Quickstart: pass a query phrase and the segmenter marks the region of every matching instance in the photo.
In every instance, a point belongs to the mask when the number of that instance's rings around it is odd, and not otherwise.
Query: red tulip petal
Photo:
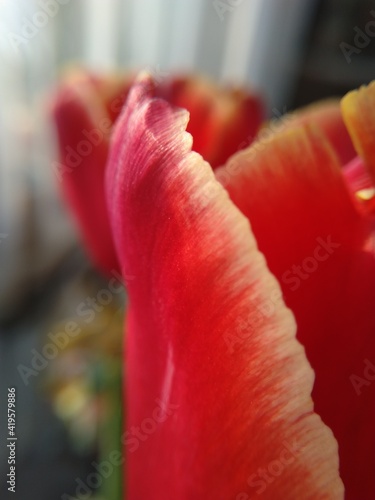
[[[370,381],[375,375],[366,365],[367,361],[375,364],[375,288],[374,221],[361,213],[343,178],[341,166],[329,144],[317,129],[305,126],[298,129],[291,128],[274,135],[266,145],[255,144],[245,152],[240,153],[230,160],[227,166],[216,171],[218,178],[225,178],[231,199],[250,220],[254,234],[271,270],[280,281],[286,303],[295,314],[298,327],[298,336],[316,373],[313,395],[316,410],[333,431],[339,443],[341,473],[345,486],[347,499],[374,499],[375,493],[375,384]]]
[[[331,100],[317,102],[296,111],[284,118],[289,127],[293,127],[302,126],[306,124],[314,124],[322,130],[340,158],[342,164],[346,164],[356,156],[356,153],[342,117],[340,106],[340,100]],[[284,121],[282,116],[281,121]]]
[[[107,171],[108,193],[111,220],[124,274],[135,275],[129,286],[130,309],[127,336],[127,430],[124,436],[128,467],[127,487],[129,500],[188,499],[246,500],[262,492],[265,499],[337,499],[343,497],[342,483],[338,475],[337,448],[331,433],[314,413],[310,395],[313,377],[302,348],[295,339],[295,325],[292,315],[281,300],[279,285],[267,269],[263,256],[259,252],[247,221],[230,201],[224,189],[216,181],[209,165],[197,154],[191,152],[191,137],[185,131],[189,115],[152,96],[152,85],[146,76],[132,89],[123,113],[117,123]],[[299,451],[291,456],[291,447]]]
[[[164,98],[173,105],[189,110],[190,120],[186,130],[193,135],[193,150],[201,154],[214,168],[225,163],[229,157],[237,151],[249,145],[254,139],[263,119],[263,107],[258,97],[245,91],[219,87],[208,81],[201,78],[192,78],[184,77],[167,81],[156,88],[156,95]]]
[[[53,164],[57,177],[61,183],[61,187],[80,229],[86,247],[94,262],[103,272],[108,273],[118,268],[118,264],[110,229],[104,193],[104,175],[106,162],[108,154],[108,137],[112,127],[112,122],[103,104],[103,100],[98,91],[99,81],[94,80],[88,75],[76,72],[71,75],[57,92],[53,106],[53,114],[57,128],[60,152],[60,161]]]
[[[127,98],[130,89],[133,83],[135,76],[130,73],[125,75],[121,74],[117,74],[107,75],[101,78],[97,84],[96,89],[107,111],[112,123],[114,123],[117,119]]]

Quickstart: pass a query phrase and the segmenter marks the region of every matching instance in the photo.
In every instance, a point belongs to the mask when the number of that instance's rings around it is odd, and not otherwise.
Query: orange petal
[[[373,218],[363,213],[345,181],[340,163],[329,143],[320,130],[313,126],[304,125],[296,129],[292,127],[273,135],[266,144],[256,143],[246,151],[233,157],[226,166],[216,171],[218,178],[225,179],[231,199],[249,219],[255,236],[271,270],[280,282],[286,302],[296,316],[299,338],[316,373],[313,395],[316,410],[333,431],[339,444],[341,474],[345,485],[347,499],[373,498],[375,494],[375,387],[364,374],[368,371],[366,359],[375,364],[375,239]]]
[[[356,155],[351,139],[342,117],[339,100],[330,99],[323,101],[317,102],[295,111],[291,114],[281,117],[280,121],[290,127],[302,126],[308,124],[313,124],[321,130],[334,148],[343,165],[353,159]]]
[[[341,106],[344,120],[351,136],[356,150],[363,159],[368,168],[374,182],[375,180],[375,89],[375,80],[370,85],[362,87],[358,90],[348,93],[342,100]]]

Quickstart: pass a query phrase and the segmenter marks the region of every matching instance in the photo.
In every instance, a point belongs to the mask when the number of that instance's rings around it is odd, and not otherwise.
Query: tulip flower
[[[112,135],[105,175],[109,224],[122,275],[134,277],[128,284],[129,305],[127,316],[125,411],[127,419],[123,436],[127,496],[130,500],[147,499],[277,499],[373,499],[375,494],[375,337],[375,247],[374,243],[375,89],[374,84],[344,98],[341,105],[330,101],[299,112],[265,139],[260,136],[250,147],[237,153],[231,137],[231,153],[223,156],[195,147],[200,103],[190,125],[182,100],[167,98],[146,74],[134,83]]]
[[[62,188],[63,195],[76,220],[85,245],[93,261],[103,273],[109,275],[118,269],[118,262],[111,236],[104,190],[104,179],[105,167],[109,149],[109,140],[113,124],[116,120],[126,98],[134,76],[113,75],[105,78],[75,69],[68,73],[52,100],[52,112],[57,128],[60,153],[60,160],[53,163],[53,168]],[[187,77],[167,78],[159,82],[156,91],[174,105],[187,108],[191,113],[192,119],[188,130],[195,136],[195,150],[205,156],[214,167],[221,165],[235,152],[251,143],[255,136],[263,118],[262,106],[258,97],[242,90],[232,88],[222,89],[203,79]]]
[[[53,169],[61,186],[64,197],[74,216],[86,247],[93,261],[108,276],[113,270],[118,270],[118,261],[112,242],[103,188],[105,168],[109,147],[109,138],[113,123],[126,97],[132,80],[119,77],[99,78],[81,71],[74,70],[68,74],[52,100],[52,112],[57,127],[60,156],[59,161],[53,162]]]

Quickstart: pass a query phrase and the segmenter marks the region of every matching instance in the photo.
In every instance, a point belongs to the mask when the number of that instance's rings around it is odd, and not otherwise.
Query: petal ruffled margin
[[[193,150],[202,155],[207,162],[214,168],[224,164],[233,154],[252,143],[261,125],[264,115],[263,104],[258,96],[246,90],[227,87],[220,87],[206,79],[197,77],[181,77],[164,81],[155,90],[155,96],[162,97],[174,106],[189,110],[190,119],[186,129],[193,136]]]
[[[130,309],[127,336],[127,423],[124,442],[127,458],[127,486],[130,499],[227,499],[245,500],[261,493],[264,499],[343,499],[343,488],[338,473],[337,447],[331,432],[314,412],[310,395],[313,377],[302,348],[296,340],[294,318],[282,301],[280,287],[268,270],[263,256],[258,250],[248,222],[234,206],[215,178],[210,167],[198,154],[191,152],[191,136],[185,132],[188,113],[173,108],[163,100],[152,98],[152,84],[146,75],[135,84],[116,126],[107,172],[107,191],[111,221],[123,273],[136,276],[129,284]]]
[[[224,182],[232,200],[249,219],[260,249],[264,254],[271,271],[280,282],[286,303],[294,312],[298,327],[297,337],[303,344],[316,375],[313,395],[316,411],[333,431],[339,443],[341,477],[345,483],[346,499],[373,499],[375,492],[375,413],[375,337],[375,239],[373,218],[364,212],[345,181],[343,170],[323,127],[319,129],[316,120],[312,126],[306,121],[297,128],[291,126],[273,135],[267,143],[256,142],[248,150],[233,157],[224,168],[217,170],[217,177]]]

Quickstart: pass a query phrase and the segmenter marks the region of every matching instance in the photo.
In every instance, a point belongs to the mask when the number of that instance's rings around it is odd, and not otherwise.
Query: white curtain
[[[316,1],[312,0],[35,0],[0,0],[0,309],[0,316],[27,285],[49,272],[75,241],[74,231],[60,204],[51,165],[56,156],[53,133],[47,119],[46,98],[57,79],[60,66],[70,62],[82,63],[95,70],[112,70],[120,66],[124,68],[147,68],[159,77],[178,71],[203,72],[218,80],[251,85],[263,95],[269,111],[275,108],[280,113],[288,109],[290,97],[294,87],[302,44]]]

